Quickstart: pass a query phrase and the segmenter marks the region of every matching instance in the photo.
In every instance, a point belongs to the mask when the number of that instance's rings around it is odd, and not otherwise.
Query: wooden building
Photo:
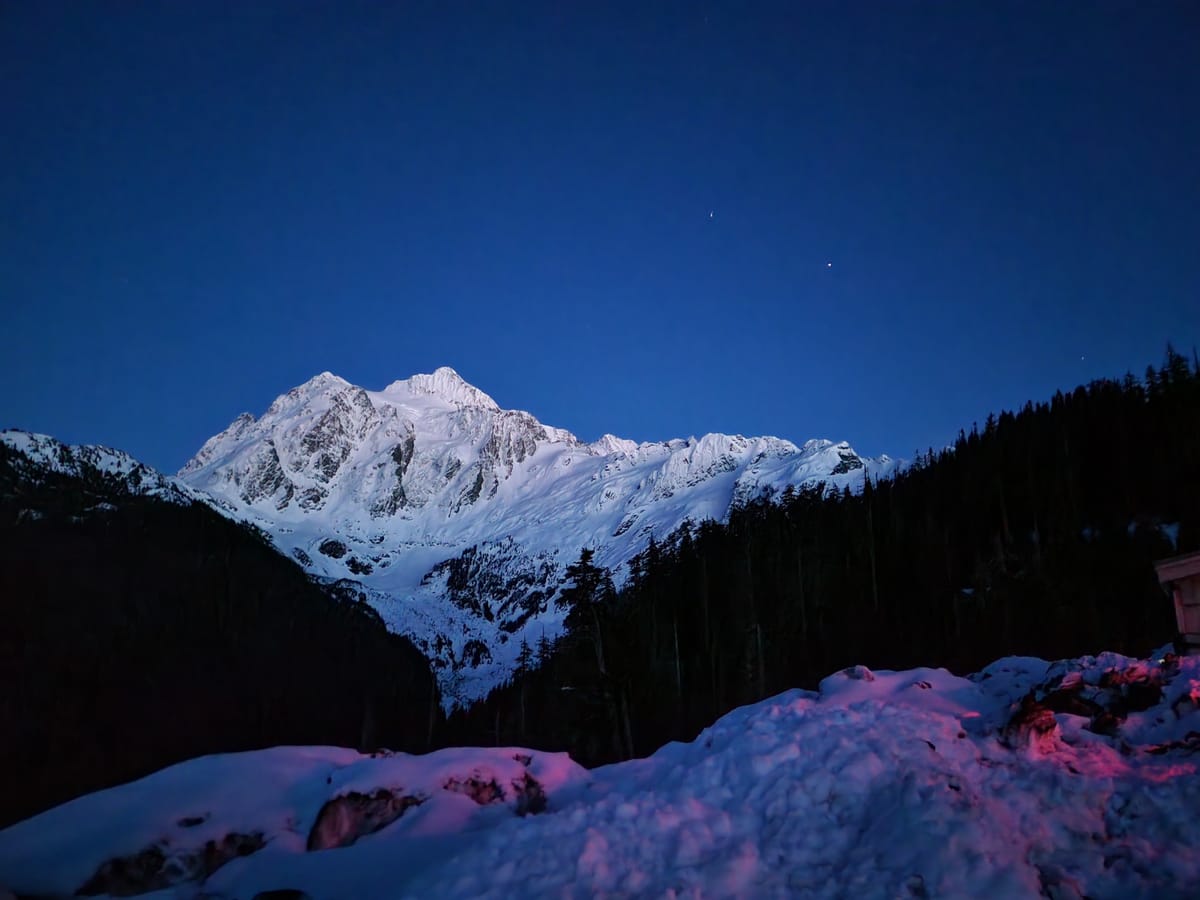
[[[1200,551],[1159,561],[1155,567],[1160,582],[1173,596],[1181,653],[1200,654]]]

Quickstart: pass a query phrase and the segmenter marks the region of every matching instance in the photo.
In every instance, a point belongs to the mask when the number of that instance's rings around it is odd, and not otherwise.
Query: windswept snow
[[[158,847],[164,858],[181,858],[230,834],[261,835],[263,848],[223,864],[201,885],[206,898],[234,898],[280,888],[302,889],[315,899],[365,897],[933,897],[1180,898],[1200,895],[1200,755],[1200,657],[1162,663],[1105,655],[1052,664],[1030,658],[1003,659],[967,679],[936,669],[876,673],[859,666],[826,678],[818,692],[792,691],[730,713],[689,744],[669,744],[651,757],[586,772],[561,755],[514,749],[446,750],[424,756],[368,756],[333,748],[287,748],[198,759],[122,787],[78,799],[0,833],[0,883],[21,894],[71,894],[109,861]],[[371,795],[420,797],[394,821],[338,850],[306,851],[309,835],[329,800],[352,793]],[[531,779],[545,792],[545,812],[528,814]],[[196,896],[196,883],[158,896]]]
[[[557,635],[562,623],[549,602],[567,565],[587,546],[621,581],[624,565],[654,537],[663,538],[686,521],[725,520],[733,506],[820,480],[836,487],[861,485],[865,473],[882,476],[896,469],[893,459],[862,459],[847,444],[812,440],[799,447],[779,438],[713,434],[697,438],[640,444],[608,434],[589,444],[522,411],[505,409],[447,367],[370,392],[326,371],[276,399],[260,419],[245,413],[205,444],[179,474],[184,482],[218,499],[226,509],[268,531],[280,547],[318,577],[357,580],[390,627],[411,637],[434,662],[447,701],[475,699],[510,676],[522,640]],[[457,589],[449,590],[447,561],[471,554],[457,569]]]

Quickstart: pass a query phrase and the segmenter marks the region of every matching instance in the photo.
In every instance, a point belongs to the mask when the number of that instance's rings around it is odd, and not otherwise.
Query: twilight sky
[[[1189,354],[1200,330],[1200,5],[1179,3],[599,3],[37,2],[3,4],[0,22],[0,424],[116,446],[171,472],[243,409],[259,414],[276,395],[326,369],[369,388],[448,364],[499,401],[591,440],[607,431],[644,441],[716,431],[848,439],[861,453],[903,455],[951,441],[961,426],[1090,379],[1160,363],[1167,340]]]

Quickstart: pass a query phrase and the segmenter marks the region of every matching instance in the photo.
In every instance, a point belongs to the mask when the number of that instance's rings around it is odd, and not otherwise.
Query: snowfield
[[[935,669],[872,673],[861,666],[831,675],[816,692],[792,691],[731,712],[688,744],[670,744],[650,757],[586,772],[564,755],[516,748],[448,749],[422,756],[366,756],[345,749],[296,747],[208,757],[183,763],[131,784],[81,798],[0,832],[0,884],[22,895],[152,891],[155,897],[253,898],[261,892],[293,888],[313,898],[548,897],[819,897],[1160,898],[1200,896],[1200,658],[1141,661],[1105,654],[1052,664],[1029,658],[1004,658],[968,679]]]

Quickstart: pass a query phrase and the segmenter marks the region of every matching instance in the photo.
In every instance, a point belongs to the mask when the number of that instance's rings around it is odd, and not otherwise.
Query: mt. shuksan
[[[710,434],[703,438],[639,444],[608,435],[588,444],[567,431],[543,425],[527,412],[504,409],[447,367],[369,392],[327,372],[277,398],[259,420],[245,413],[207,442],[178,475],[186,485],[213,496],[226,513],[258,525],[315,576],[357,581],[392,629],[410,636],[432,659],[447,701],[466,701],[483,695],[512,672],[522,635],[532,642],[561,631],[561,617],[551,602],[566,568],[586,546],[621,580],[624,565],[654,537],[662,539],[687,520],[726,519],[731,508],[787,486],[823,481],[835,486],[860,486],[864,472],[885,476],[898,465],[891,458],[862,459],[846,444],[811,440],[799,448],[786,440]]]

